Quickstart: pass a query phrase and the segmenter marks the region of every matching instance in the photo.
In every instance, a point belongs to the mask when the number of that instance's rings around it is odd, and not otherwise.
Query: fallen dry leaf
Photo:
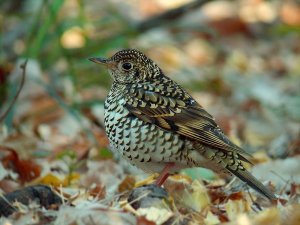
[[[17,152],[13,149],[9,147],[4,146],[0,146],[0,151],[4,151],[8,154],[2,158],[1,161],[5,168],[9,168],[13,170],[17,173],[18,173],[21,183],[23,183],[31,181],[39,176],[41,172],[41,167],[31,159],[20,159]]]
[[[247,201],[243,199],[239,199],[241,200],[230,200],[226,203],[224,207],[226,211],[227,215],[230,220],[234,220],[235,219],[237,215],[245,213],[249,213],[251,211],[251,207],[250,202]]]

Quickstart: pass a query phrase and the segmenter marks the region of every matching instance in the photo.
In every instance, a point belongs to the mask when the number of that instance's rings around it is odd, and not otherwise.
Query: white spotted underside
[[[181,138],[180,136],[174,133],[160,129],[154,125],[143,121],[131,115],[125,107],[125,103],[124,98],[117,97],[115,92],[112,89],[105,103],[105,127],[107,135],[109,139],[112,150],[122,155],[122,156],[133,164],[147,172],[151,173],[155,172],[159,173],[164,167],[167,162],[176,162],[176,166],[173,170],[174,173],[183,168],[194,166],[200,162],[207,161],[198,152],[194,150],[191,142]]]

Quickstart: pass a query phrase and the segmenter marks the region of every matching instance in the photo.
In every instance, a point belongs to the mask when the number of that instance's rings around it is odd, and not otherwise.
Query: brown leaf
[[[225,215],[225,211],[220,209],[219,207],[212,206],[210,209],[213,214],[219,217],[217,218],[222,222],[228,222],[229,220],[226,214]]]
[[[227,18],[213,21],[209,22],[208,26],[216,30],[217,33],[221,36],[230,36],[235,34],[239,34],[241,33],[246,35],[247,36],[251,36],[251,32],[247,24],[239,18],[235,17],[233,18]]]
[[[135,186],[136,181],[134,177],[132,176],[126,176],[124,180],[120,183],[118,188],[118,192],[122,193],[129,190],[132,190]]]
[[[234,201],[235,200],[239,200],[243,199],[244,195],[243,196],[243,192],[239,191],[241,192],[236,192],[229,195],[228,198],[229,199]]]
[[[98,184],[97,184],[89,190],[89,194],[92,196],[98,198],[96,199],[101,199],[105,198],[106,194],[106,190],[105,187]]]
[[[300,5],[295,1],[287,1],[282,5],[280,15],[283,22],[289,25],[294,26],[299,26],[300,24]]]
[[[20,181],[23,183],[28,182],[40,176],[41,171],[41,167],[32,160],[30,159],[20,159],[17,152],[13,149],[9,147],[4,146],[0,146],[0,150],[8,152],[8,154],[1,159],[2,163],[5,168],[10,168],[12,169],[19,174]]]
[[[145,216],[139,216],[141,217],[137,217],[137,225],[155,225],[156,223],[152,221],[147,220]]]

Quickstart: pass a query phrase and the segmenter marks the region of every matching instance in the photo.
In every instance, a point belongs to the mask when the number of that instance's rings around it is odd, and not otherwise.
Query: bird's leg
[[[168,163],[167,163],[157,179],[156,180],[155,184],[159,186],[161,186],[163,184],[170,174],[169,172],[170,170],[175,164],[174,162],[170,162]]]

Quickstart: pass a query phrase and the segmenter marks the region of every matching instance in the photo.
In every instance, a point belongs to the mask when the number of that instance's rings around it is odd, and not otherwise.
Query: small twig
[[[117,209],[106,207],[108,208],[102,207],[96,207],[91,209],[93,210],[105,212],[120,213],[128,214],[129,213],[121,209]]]
[[[136,29],[143,32],[147,30],[151,29],[155,27],[161,26],[171,21],[180,17],[189,12],[194,10],[208,2],[213,0],[198,0],[191,2],[177,8],[169,10],[161,14],[157,15],[154,16],[141,22],[142,23],[137,24]]]
[[[22,69],[22,73],[21,82],[16,94],[13,99],[11,103],[9,105],[7,109],[3,114],[3,115],[0,116],[0,122],[6,117],[12,108],[18,97],[24,85],[25,81],[26,68],[28,60],[27,58],[24,63],[20,65],[21,71]]]
[[[96,225],[96,224],[92,216],[90,214],[89,217],[87,218],[89,218],[92,225]]]
[[[248,186],[247,188],[247,192],[250,198],[250,200],[251,200],[253,205],[257,207],[258,210],[261,211],[263,210],[261,206],[255,201],[254,200],[252,194],[250,192]],[[253,206],[251,208],[256,212],[259,212],[257,211],[256,210],[256,208],[255,210]]]

